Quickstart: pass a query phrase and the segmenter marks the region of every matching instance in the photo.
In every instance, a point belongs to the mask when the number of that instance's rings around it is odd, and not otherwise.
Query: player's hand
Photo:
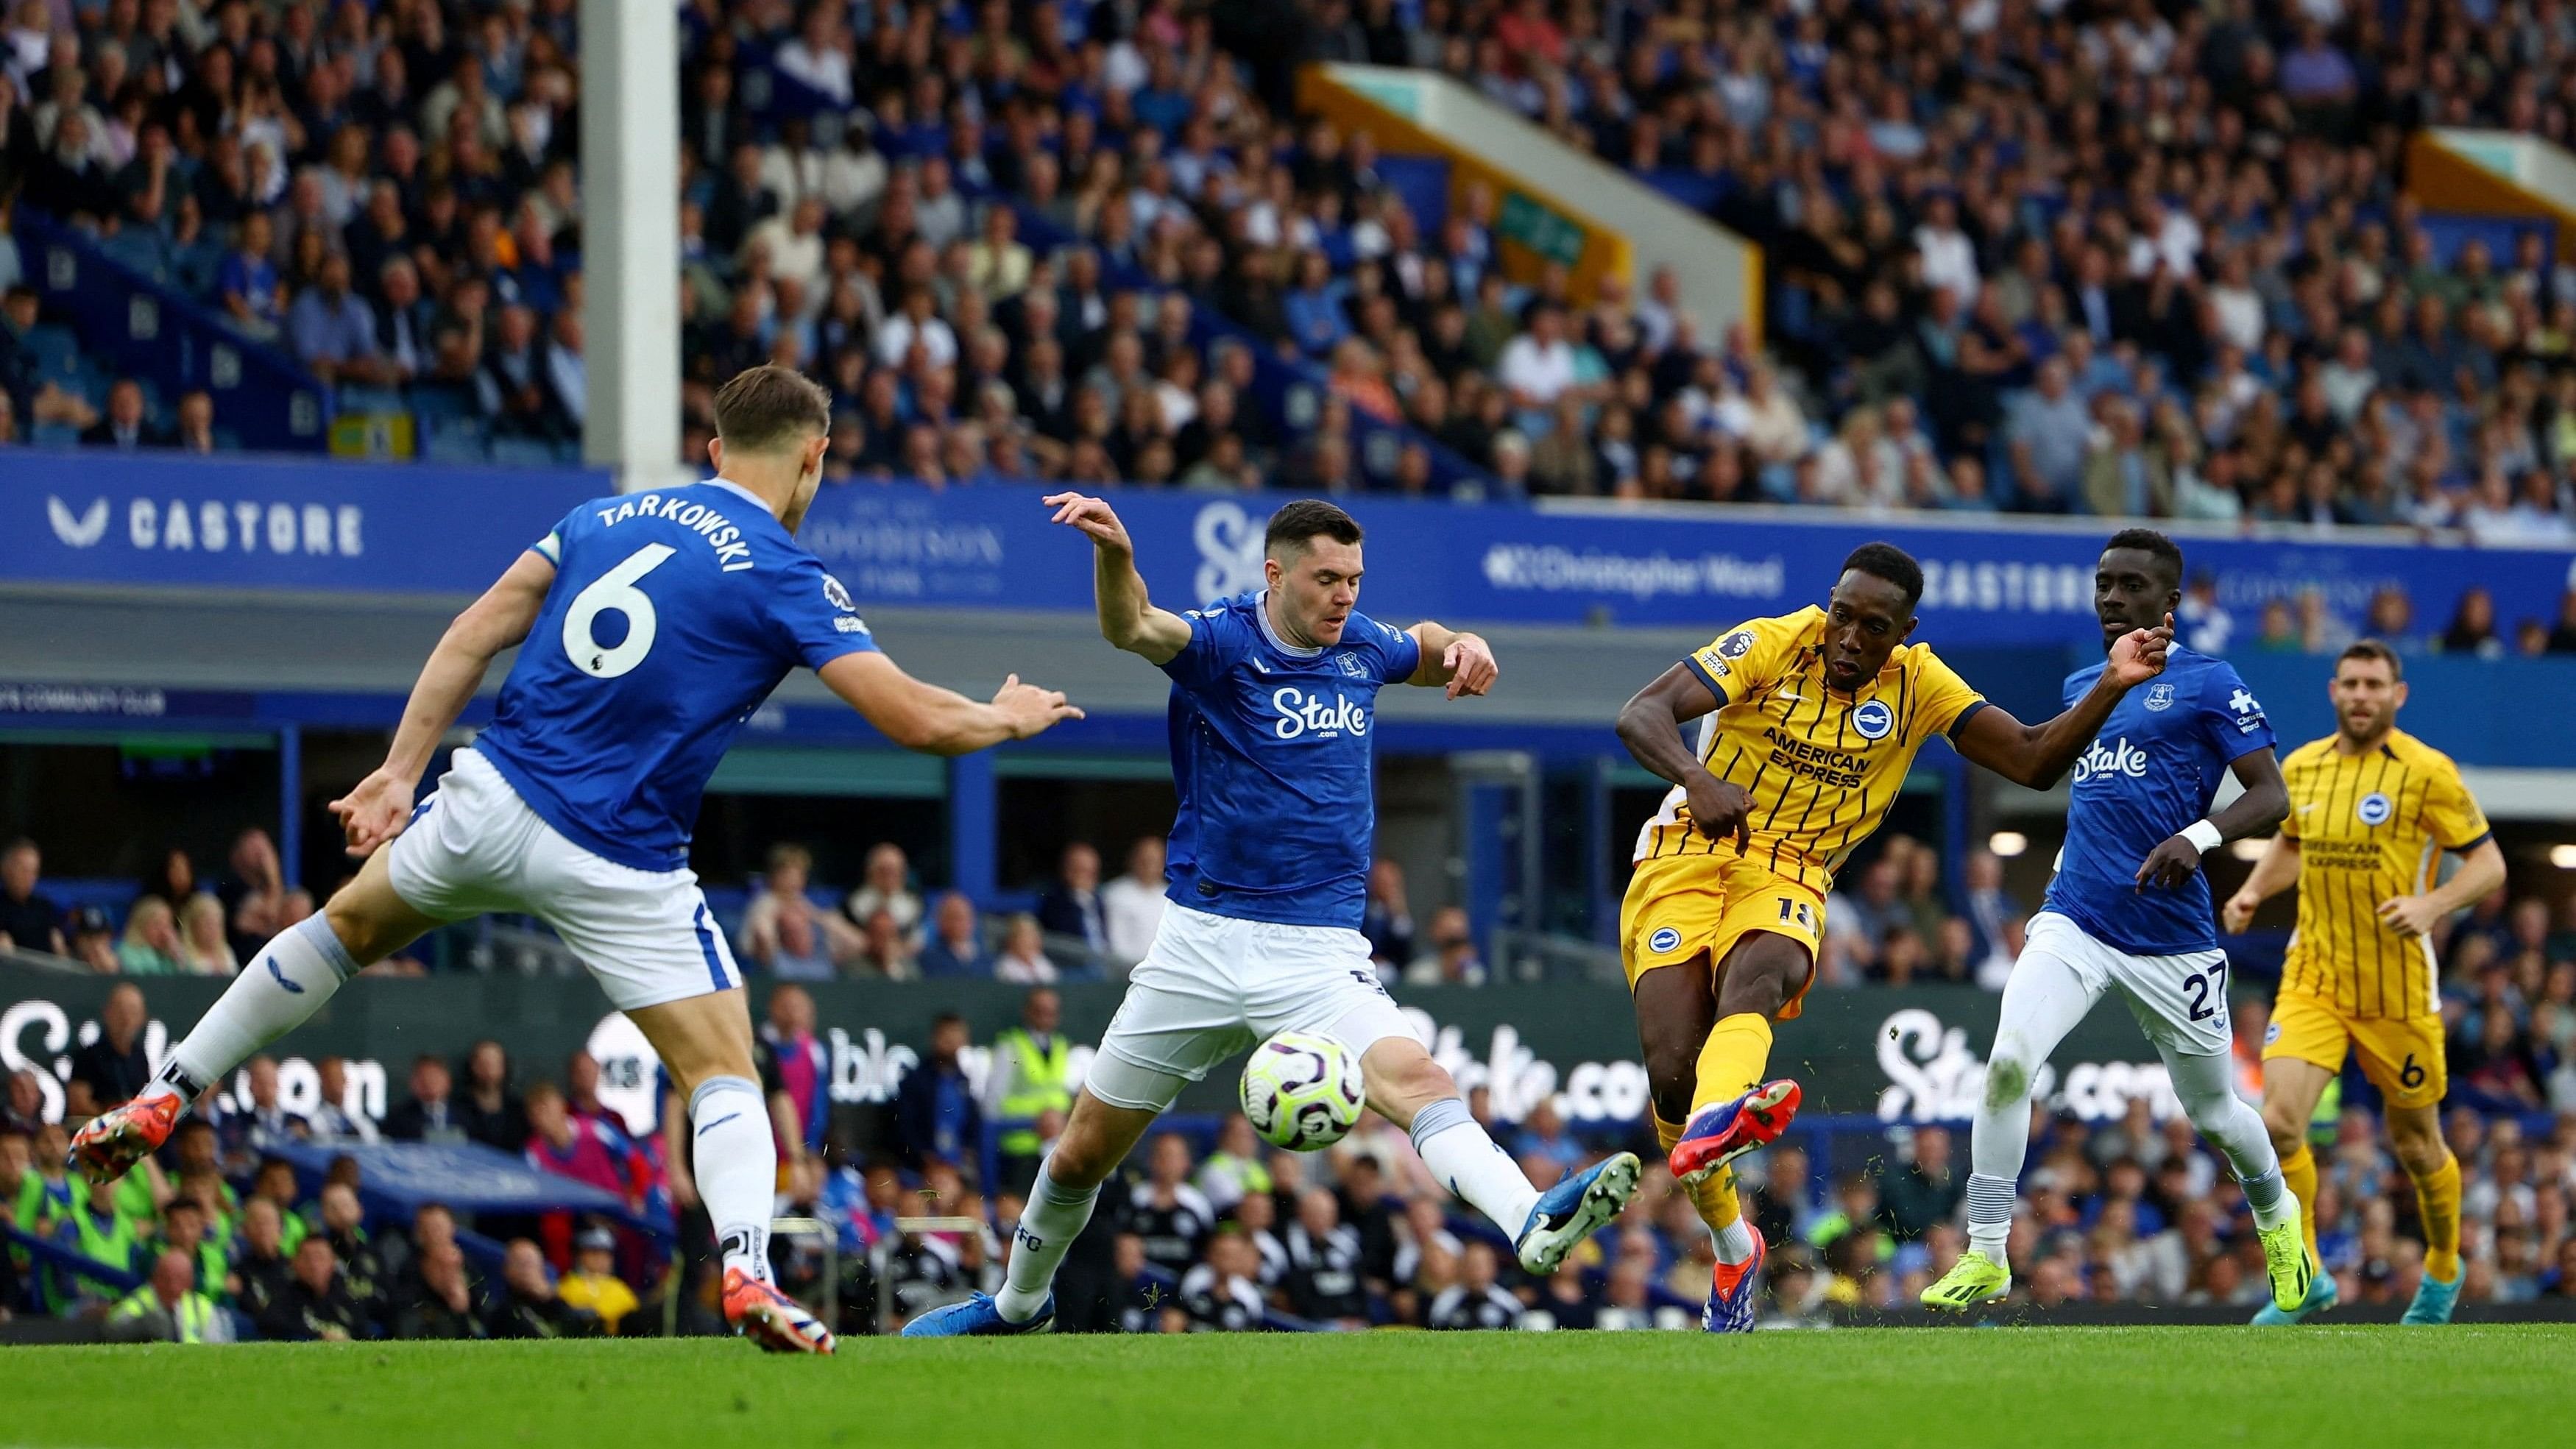
[[[1685,785],[1694,828],[1713,839],[1733,838],[1740,853],[1749,847],[1749,797],[1742,787],[1720,779],[1702,770]]]
[[[1132,553],[1132,542],[1123,524],[1109,504],[1100,498],[1073,492],[1044,496],[1040,502],[1055,510],[1051,522],[1073,527],[1087,535],[1102,549],[1118,553]]]
[[[2225,932],[2232,935],[2242,934],[2246,931],[2261,903],[2260,899],[2243,890],[2229,897],[2221,907],[2220,920]]]
[[[2173,635],[2173,618],[2167,613],[2163,624],[2153,629],[2132,630],[2113,645],[2107,670],[2122,688],[2132,687],[2162,672]]]
[[[1443,666],[1451,674],[1445,697],[1453,699],[1466,695],[1486,695],[1498,677],[1498,665],[1487,642],[1475,634],[1458,634],[1443,653]]]
[[[346,839],[346,853],[353,858],[365,858],[397,836],[407,826],[414,801],[415,784],[381,770],[370,774],[342,798],[329,802],[328,809],[340,819]]]
[[[1064,720],[1085,718],[1084,711],[1068,703],[1064,693],[1021,682],[1017,674],[1011,674],[991,701],[993,708],[1002,714],[1014,739],[1029,739]]]
[[[2445,913],[2430,895],[2411,895],[2392,898],[2381,903],[2377,909],[2378,918],[2401,937],[2412,938],[2428,934]]]
[[[2161,889],[2178,888],[2199,869],[2202,854],[2193,843],[2179,834],[2160,843],[2144,861],[2135,876],[2136,888],[2141,891],[2151,886]]]

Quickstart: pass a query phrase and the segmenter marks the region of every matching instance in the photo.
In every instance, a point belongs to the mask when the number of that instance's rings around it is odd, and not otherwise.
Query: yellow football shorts
[[[1645,971],[1687,964],[1703,953],[1721,972],[1728,953],[1746,933],[1766,930],[1798,941],[1806,947],[1812,965],[1818,951],[1824,920],[1824,900],[1812,887],[1778,876],[1764,866],[1730,854],[1670,856],[1638,862],[1622,904],[1620,934],[1623,965],[1632,990]],[[1808,980],[1777,1015],[1784,1020],[1800,1015],[1803,997],[1814,976],[1811,968]]]
[[[2444,1024],[2440,1017],[2362,1018],[2348,1015],[2330,1001],[2309,994],[2283,992],[2276,1000],[2263,1051],[2263,1059],[2287,1058],[2311,1063],[2333,1073],[2342,1071],[2348,1049],[2357,1051],[2363,1071],[2391,1106],[2414,1108],[2438,1105],[2447,1089]]]

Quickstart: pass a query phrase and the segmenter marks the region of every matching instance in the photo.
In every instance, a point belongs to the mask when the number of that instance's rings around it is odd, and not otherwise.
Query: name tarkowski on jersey
[[[723,572],[752,570],[756,565],[741,532],[723,513],[700,502],[675,502],[655,493],[597,511],[602,524],[608,528],[634,517],[657,517],[699,534],[714,548]]]
[[[2072,783],[2080,787],[2098,776],[2121,776],[2142,780],[2148,772],[2149,758],[2145,751],[2131,745],[2123,735],[2110,749],[2097,739],[2072,767]]]
[[[1296,739],[1311,733],[1321,738],[1335,738],[1345,735],[1365,735],[1369,722],[1366,710],[1338,692],[1328,699],[1319,695],[1308,695],[1294,686],[1285,686],[1273,693],[1272,704],[1282,714],[1272,730],[1280,740]]]

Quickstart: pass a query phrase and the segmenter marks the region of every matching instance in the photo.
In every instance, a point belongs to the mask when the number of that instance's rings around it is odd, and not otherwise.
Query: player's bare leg
[[[975,1294],[965,1301],[927,1312],[904,1327],[908,1337],[995,1336],[1048,1332],[1056,1314],[1052,1284],[1064,1256],[1092,1217],[1101,1185],[1130,1154],[1160,1113],[1160,1108],[1106,1101],[1088,1085],[1078,1091],[1063,1132],[1040,1166],[1014,1236],[1002,1289],[997,1295]],[[1143,1095],[1167,1100],[1178,1091],[1183,1079],[1116,1061],[1111,1071],[1121,1074],[1116,1093],[1141,1088]],[[1094,1066],[1095,1073],[1113,1060],[1104,1056]]]
[[[1772,1021],[1805,987],[1815,966],[1804,942],[1760,930],[1744,935],[1728,952],[1718,974],[1716,1020],[1697,1058],[1690,1117],[1667,1162],[1677,1178],[1694,1185],[1740,1156],[1776,1141],[1793,1119],[1801,1098],[1798,1086],[1791,1080],[1761,1081],[1772,1042]]]
[[[2335,1074],[2314,1063],[2294,1057],[2272,1056],[2263,1061],[2264,1101],[2262,1111],[2265,1127],[2279,1159],[2285,1184],[2300,1204],[2302,1235],[2311,1260],[2317,1258],[2317,1229],[2312,1215],[2319,1175],[2308,1139],[2308,1128],[2319,1100]],[[2299,1309],[2285,1312],[2266,1304],[2251,1321],[2263,1325],[2292,1324],[2333,1307],[2340,1296],[2335,1278],[2320,1266]]]
[[[73,1164],[92,1182],[112,1182],[166,1141],[191,1102],[264,1047],[316,1014],[349,976],[396,951],[439,923],[406,905],[391,888],[384,851],[368,857],[357,877],[313,916],[273,938],[244,967],[225,992],[171,1052],[156,1080],[135,1098],[89,1121],[71,1140]]]
[[[1679,965],[1649,969],[1639,975],[1632,992],[1644,1062],[1649,1079],[1652,1117],[1660,1146],[1668,1155],[1682,1138],[1697,1089],[1698,1064],[1716,1022],[1719,1007],[1714,973],[1704,952]],[[1702,1327],[1711,1331],[1743,1331],[1752,1328],[1755,1292],[1766,1247],[1755,1227],[1744,1217],[1732,1167],[1722,1167],[1684,1188],[1716,1245],[1711,1292],[1703,1311]]]
[[[1472,1116],[1452,1076],[1412,1037],[1388,1036],[1373,1043],[1361,1056],[1370,1107],[1406,1131],[1435,1178],[1513,1237],[1517,1257],[1525,1270],[1540,1277],[1552,1274],[1573,1247],[1616,1216],[1632,1194],[1641,1174],[1636,1156],[1621,1152],[1540,1192]]]
[[[757,1082],[746,994],[738,987],[636,1009],[626,1013],[650,1043],[690,1111],[693,1174],[723,1256],[722,1305],[728,1320],[765,1350],[830,1354],[836,1345],[829,1328],[772,1284],[767,1248],[778,1162],[767,1101]]]

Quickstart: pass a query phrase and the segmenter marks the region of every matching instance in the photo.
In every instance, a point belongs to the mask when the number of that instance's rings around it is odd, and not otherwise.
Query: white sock
[[[1722,1229],[1712,1230],[1717,1261],[1730,1266],[1740,1264],[1750,1259],[1754,1251],[1754,1240],[1747,1221],[1740,1216]]]
[[[1415,1115],[1410,1130],[1414,1146],[1433,1175],[1455,1195],[1475,1207],[1517,1241],[1540,1195],[1514,1160],[1493,1142],[1460,1097],[1432,1102]]]
[[[772,1280],[767,1245],[775,1201],[777,1158],[767,1105],[756,1083],[741,1077],[719,1076],[703,1080],[690,1097],[690,1114],[694,1132],[693,1172],[727,1268],[739,1268],[763,1281]]]
[[[360,967],[329,927],[326,916],[317,913],[274,937],[253,958],[185,1038],[173,1049],[149,1092],[170,1091],[190,1100],[234,1071],[244,1061],[315,1014]]]
[[[1023,1323],[1035,1317],[1046,1302],[1059,1265],[1092,1216],[1100,1188],[1076,1189],[1062,1186],[1051,1175],[1051,1157],[1040,1168],[1020,1218],[1006,1272],[1006,1282],[996,1297],[996,1306],[1004,1320]]]

